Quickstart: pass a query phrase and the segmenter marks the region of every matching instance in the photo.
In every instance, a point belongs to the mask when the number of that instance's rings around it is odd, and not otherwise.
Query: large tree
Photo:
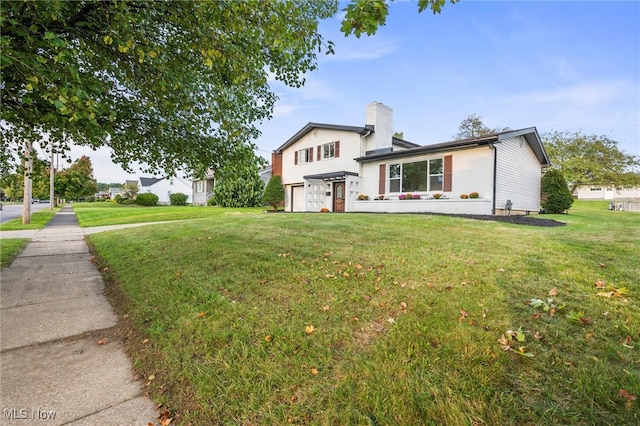
[[[140,161],[152,169],[172,173],[177,169],[199,171],[205,168],[218,168],[247,154],[251,139],[258,135],[257,123],[270,117],[276,97],[267,83],[270,77],[297,88],[304,83],[304,74],[316,67],[316,54],[332,49],[318,32],[318,21],[337,13],[337,1],[224,1],[220,0],[184,1],[19,1],[4,0],[0,3],[2,96],[2,155],[21,154],[23,141],[38,141],[48,134],[58,151],[66,151],[70,141],[92,147],[107,145],[113,150],[113,160],[127,169],[130,161]]]
[[[457,140],[476,138],[494,134],[510,130],[509,128],[490,128],[485,125],[482,120],[482,117],[476,114],[471,114],[461,122],[458,128],[459,132],[453,137]]]
[[[55,184],[56,193],[67,199],[81,199],[89,196],[93,196],[97,191],[97,183],[93,176],[93,170],[90,158],[86,156],[83,156],[77,160],[67,169],[63,170],[56,175]]]
[[[588,135],[578,132],[561,132],[555,131],[542,135],[543,144],[550,159],[552,168],[560,170],[566,179],[572,193],[578,185],[593,184],[597,185],[610,184],[618,187],[625,186],[635,186],[640,185],[640,157],[626,153],[618,148],[618,142],[606,136]]]

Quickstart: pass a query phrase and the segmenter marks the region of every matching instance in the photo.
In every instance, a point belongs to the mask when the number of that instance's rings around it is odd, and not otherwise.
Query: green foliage
[[[279,205],[284,201],[285,194],[282,182],[281,176],[277,175],[273,175],[269,181],[266,187],[262,200],[263,205],[268,205],[272,206],[276,211]]]
[[[55,193],[64,198],[75,200],[82,199],[88,196],[94,195],[97,191],[97,185],[96,181],[93,177],[93,171],[90,158],[86,156],[82,156],[73,163],[69,168],[57,173],[54,181]]]
[[[170,203],[171,205],[176,206],[185,206],[187,203],[188,195],[181,193],[173,193],[169,195]]]
[[[346,36],[353,34],[359,38],[364,33],[370,36],[376,33],[378,28],[385,25],[389,10],[387,0],[352,0],[343,11],[345,16],[342,22],[341,30]],[[430,8],[434,14],[441,12],[442,7],[446,4],[446,0],[418,0],[418,13]],[[449,0],[453,4],[460,0]]]
[[[221,179],[215,186],[213,196],[210,201],[215,205],[223,207],[255,207],[260,205],[264,187],[264,183],[257,173],[250,174],[235,178],[229,178]]]
[[[143,206],[153,206],[157,205],[158,201],[158,196],[152,193],[144,193],[142,194],[138,194],[135,200],[135,204],[137,204]]]
[[[113,150],[112,159],[128,170],[131,162],[143,158],[149,168],[172,173],[178,169],[198,171],[208,168],[217,169],[246,155],[252,139],[260,135],[256,124],[270,117],[277,98],[269,86],[272,78],[292,87],[302,87],[305,74],[317,67],[317,54],[332,49],[318,31],[318,22],[337,13],[337,1],[257,1],[206,0],[177,2],[97,0],[77,1],[51,0],[47,1],[2,1],[0,5],[1,47],[0,62],[3,129],[0,164],[3,168],[20,154],[20,147],[25,140],[39,140],[41,134],[49,135],[57,152],[68,152],[69,142],[90,147],[108,146]]]
[[[555,131],[543,135],[542,137],[545,149],[550,159],[552,168],[560,170],[570,185],[571,193],[575,190],[577,186],[586,184],[593,185],[612,184],[619,187],[624,186],[640,186],[640,157],[625,153],[618,148],[618,142],[613,140],[606,136],[586,135],[580,132],[559,132]]]
[[[542,202],[542,206],[547,213],[556,214],[563,213],[569,209],[574,201],[563,174],[558,170],[552,169],[546,171],[542,178],[541,186],[542,192],[541,196]]]

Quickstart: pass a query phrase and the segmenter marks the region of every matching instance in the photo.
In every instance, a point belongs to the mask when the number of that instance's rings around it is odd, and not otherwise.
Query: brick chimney
[[[388,152],[392,152],[393,120],[393,111],[390,107],[378,102],[373,102],[366,106],[366,123],[367,127],[371,127],[374,131],[371,135],[367,137],[366,146],[366,154],[375,154]]]

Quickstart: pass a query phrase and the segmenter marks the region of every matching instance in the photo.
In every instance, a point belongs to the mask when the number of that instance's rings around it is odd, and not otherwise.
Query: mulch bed
[[[565,226],[566,223],[550,219],[543,219],[538,216],[526,215],[499,216],[495,215],[480,215],[461,214],[457,215],[448,215],[448,216],[468,218],[471,219],[503,222],[521,225],[544,227],[554,227]]]

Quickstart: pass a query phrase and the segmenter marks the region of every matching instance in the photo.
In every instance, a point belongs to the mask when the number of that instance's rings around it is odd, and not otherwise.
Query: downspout
[[[492,215],[496,215],[496,205],[497,183],[497,147],[493,144],[489,144],[489,146],[493,151],[493,184],[492,207]]]

